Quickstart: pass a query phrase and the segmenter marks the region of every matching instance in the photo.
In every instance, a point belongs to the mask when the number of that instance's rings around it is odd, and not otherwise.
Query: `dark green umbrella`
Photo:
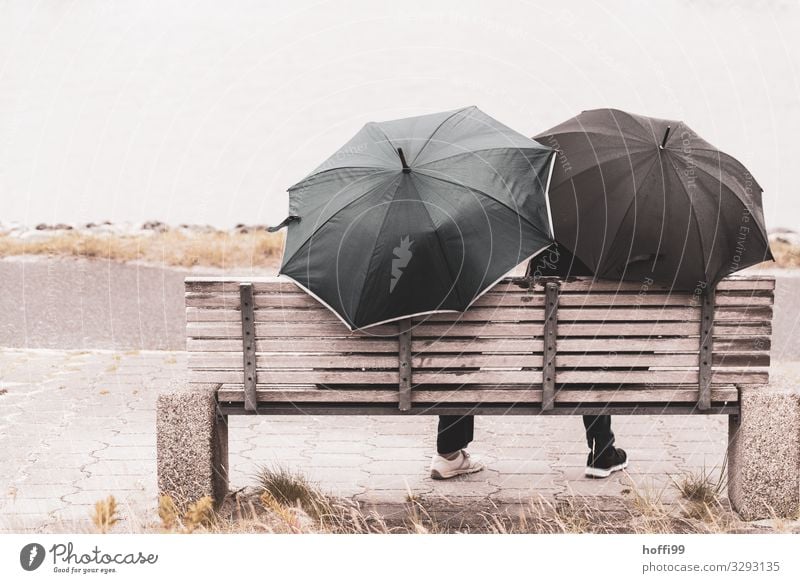
[[[379,123],[368,123],[344,146],[298,184],[289,189],[288,232],[280,274],[288,276],[334,311],[352,330],[406,317],[442,311],[464,311],[486,289],[508,272],[552,243],[552,230],[545,192],[553,158],[553,151],[499,123],[476,108],[471,108]]]
[[[741,163],[708,143],[682,122],[640,116],[613,109],[588,110],[534,138],[559,150],[550,188],[550,200],[557,241],[599,277],[643,282],[649,279],[679,289],[691,289],[715,284],[726,275],[772,258],[763,217],[761,187]]]

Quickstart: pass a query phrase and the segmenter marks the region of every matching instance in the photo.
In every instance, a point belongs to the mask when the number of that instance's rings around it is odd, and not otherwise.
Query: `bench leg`
[[[797,518],[800,511],[800,390],[770,386],[740,387],[741,415],[729,417],[728,476],[728,495],[733,507],[745,521],[776,517],[785,518]]]
[[[227,416],[218,415],[216,396],[219,384],[198,385],[159,394],[157,402],[157,468],[159,494],[171,496],[176,503],[184,505],[210,495],[217,506],[223,502],[228,489],[228,439]]]

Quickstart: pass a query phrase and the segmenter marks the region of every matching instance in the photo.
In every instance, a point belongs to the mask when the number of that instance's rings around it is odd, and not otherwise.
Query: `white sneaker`
[[[460,475],[478,472],[486,468],[481,462],[476,459],[472,458],[466,450],[462,449],[457,456],[452,461],[436,453],[431,461],[431,478],[438,480],[448,479]]]

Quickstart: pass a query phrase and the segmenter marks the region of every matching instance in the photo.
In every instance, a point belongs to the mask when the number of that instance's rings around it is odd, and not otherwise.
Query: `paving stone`
[[[368,440],[370,444],[376,447],[389,449],[393,448],[414,447],[425,447],[432,451],[435,449],[435,428],[434,432],[426,443],[421,443],[418,437],[411,435],[389,435],[383,434],[371,435]]]
[[[81,490],[107,490],[112,493],[117,490],[136,490],[143,489],[148,487],[146,476],[141,474],[137,475],[106,475],[93,475],[74,481],[73,484]]]
[[[133,476],[131,475],[145,476],[157,471],[156,459],[148,458],[146,459],[124,460],[113,459],[109,460],[102,459],[94,463],[89,463],[81,468],[91,476]]]
[[[62,483],[69,483],[87,477],[87,473],[77,468],[47,468],[42,464],[36,464],[24,469],[25,478],[16,483],[18,488],[23,488],[30,485],[49,485]]]
[[[365,471],[372,475],[386,474],[395,475],[411,475],[428,472],[428,463],[415,460],[376,460],[362,466]]]
[[[20,515],[46,515],[66,506],[68,503],[55,497],[41,498],[30,498],[18,497],[17,499],[6,501],[0,508],[0,515],[5,519],[9,519],[13,516]]]
[[[14,485],[15,491],[15,497],[18,499],[56,499],[68,494],[76,493],[80,490],[69,482],[56,482],[49,484],[29,484],[19,483]]]
[[[541,487],[552,487],[553,474],[504,474],[489,477],[488,482],[497,489],[503,490],[507,488],[514,489],[537,489]]]
[[[326,441],[313,445],[310,449],[315,454],[351,454],[375,451],[379,451],[379,449],[363,442],[354,440],[344,441]],[[392,451],[388,452],[393,458],[405,452],[411,452],[419,455],[419,450],[413,450],[410,448],[392,448]]]
[[[402,447],[393,448],[365,447],[360,444],[360,450],[368,457],[375,460],[384,459],[388,459],[400,461],[423,461],[428,464],[434,453],[434,449]]]
[[[152,459],[155,455],[156,451],[155,447],[145,446],[128,446],[114,445],[106,448],[97,456],[104,460],[126,460],[131,461]]]
[[[231,455],[240,455],[254,461],[259,460],[265,463],[269,462],[280,461],[291,459],[303,459],[307,460],[306,453],[308,446],[280,447],[276,446],[271,448],[258,448],[243,450],[237,452],[233,451]]]
[[[384,491],[391,490],[403,494],[420,491],[429,490],[433,489],[433,482],[430,478],[427,472],[421,472],[415,475],[406,476],[398,475],[370,475],[366,484],[366,488],[371,491]]]
[[[487,466],[491,469],[499,472],[502,474],[552,474],[554,470],[551,468],[551,463],[546,460],[537,460],[525,459],[521,460],[515,459],[504,459],[495,461],[487,462]]]
[[[317,482],[321,489],[327,489],[330,484],[347,484],[360,489],[359,485],[362,483],[364,488],[369,486],[369,475],[363,471],[346,468],[310,468],[304,473],[311,482]]]
[[[343,468],[364,466],[372,462],[370,458],[362,454],[342,453],[336,453],[322,454],[315,451],[308,459],[309,466],[318,467],[336,467]]]
[[[156,493],[155,489],[149,491],[142,489],[131,490],[109,489],[102,489],[98,490],[85,490],[63,496],[65,501],[71,505],[90,505],[94,509],[94,504],[100,501],[106,500],[109,496],[113,496],[116,502],[120,507],[134,505],[150,504],[151,500],[155,500]]]

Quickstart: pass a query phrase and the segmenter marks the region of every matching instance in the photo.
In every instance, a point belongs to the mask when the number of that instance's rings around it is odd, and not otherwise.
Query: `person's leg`
[[[465,474],[481,471],[484,467],[482,463],[469,455],[465,449],[473,439],[474,419],[472,415],[457,416],[439,416],[437,439],[437,453],[433,457],[431,464],[431,478],[436,479],[446,479]]]
[[[611,415],[585,415],[583,420],[586,431],[587,444],[590,450],[587,459],[585,474],[592,477],[601,478],[607,477],[616,471],[624,469],[628,462],[626,453],[623,449],[614,447],[615,438],[611,428]]]
[[[441,455],[446,455],[455,453],[464,448],[473,440],[474,424],[474,416],[470,415],[462,416],[456,416],[444,415],[439,417],[437,440],[437,452]]]
[[[598,456],[602,454],[606,449],[614,445],[615,437],[611,429],[611,415],[583,415],[583,421],[586,431],[586,435],[588,447]]]

